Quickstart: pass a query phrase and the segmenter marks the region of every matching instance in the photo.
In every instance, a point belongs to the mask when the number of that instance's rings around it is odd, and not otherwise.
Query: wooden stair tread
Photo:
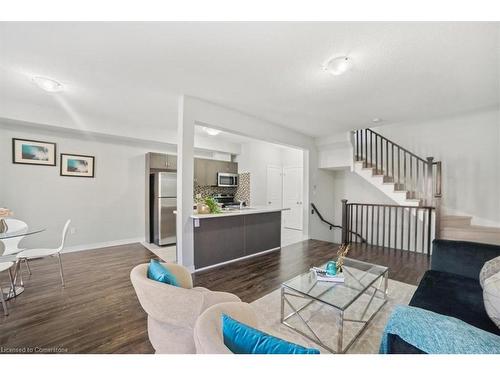
[[[496,234],[500,235],[500,228],[496,227],[479,226],[473,225],[469,225],[471,226],[461,227],[456,227],[446,226],[442,227],[441,231],[461,232],[465,231],[470,232],[485,233],[489,233]]]
[[[440,217],[444,220],[453,219],[472,219],[472,216],[468,216],[454,215],[443,215]]]

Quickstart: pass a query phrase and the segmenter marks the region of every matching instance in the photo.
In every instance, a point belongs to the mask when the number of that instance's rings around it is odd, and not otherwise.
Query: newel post
[[[434,158],[432,157],[427,157],[427,171],[426,192],[426,203],[424,203],[428,206],[432,206],[433,204],[434,191],[433,176],[433,162]]]
[[[434,208],[434,238],[440,238],[440,231],[441,209],[442,185],[442,166],[441,162],[434,162],[434,157],[427,157],[427,182],[426,186],[427,194],[427,201],[426,205]],[[434,170],[434,164],[436,164],[435,173]]]
[[[348,243],[349,234],[348,221],[348,215],[347,204],[348,200],[346,199],[342,199],[342,236],[341,241],[344,246]]]
[[[436,163],[435,189],[434,197],[435,213],[435,238],[438,239],[440,238],[441,222],[440,224],[441,218],[441,208],[442,186],[442,165],[440,161]]]

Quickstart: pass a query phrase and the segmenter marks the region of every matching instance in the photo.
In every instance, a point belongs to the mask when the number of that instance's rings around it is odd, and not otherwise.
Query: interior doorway
[[[283,212],[283,227],[299,231],[303,230],[303,167],[283,167],[267,165],[267,206],[275,208],[290,208]]]
[[[267,206],[274,208],[283,208],[283,171],[282,167],[267,165],[267,189],[266,187],[267,195]]]

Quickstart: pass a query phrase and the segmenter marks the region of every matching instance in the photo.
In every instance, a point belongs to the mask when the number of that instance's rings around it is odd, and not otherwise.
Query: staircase
[[[441,194],[441,161],[436,161],[431,157],[424,158],[419,156],[370,129],[362,129],[354,132],[352,141],[354,158],[353,171],[383,193],[399,206],[404,206],[410,215],[417,216],[416,220],[423,220],[423,211],[418,209],[412,210],[411,207],[427,207],[435,210],[434,231],[436,238],[500,244],[500,228],[471,225],[472,216],[440,216]]]
[[[441,162],[435,162],[433,157],[423,158],[395,143],[371,129],[362,129],[354,132],[353,137],[354,166],[353,171],[377,188],[392,200],[399,205],[419,207],[420,206],[435,206],[441,195]]]
[[[441,223],[440,238],[446,239],[479,242],[500,245],[500,228],[474,225],[471,224],[472,216],[450,216],[441,216]]]
[[[412,191],[404,190],[404,186],[398,184],[382,170],[378,169],[374,166],[369,164],[364,160],[354,160],[354,172],[373,185],[396,203],[400,205],[419,206],[422,204],[422,199],[418,198],[411,198],[415,196]]]

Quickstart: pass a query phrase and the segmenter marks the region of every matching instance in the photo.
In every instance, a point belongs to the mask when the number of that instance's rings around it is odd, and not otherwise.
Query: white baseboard
[[[63,253],[75,252],[95,249],[112,247],[115,246],[125,245],[133,243],[139,243],[144,242],[144,237],[138,237],[140,238],[135,238],[118,240],[95,243],[79,245],[67,247],[63,250]]]

